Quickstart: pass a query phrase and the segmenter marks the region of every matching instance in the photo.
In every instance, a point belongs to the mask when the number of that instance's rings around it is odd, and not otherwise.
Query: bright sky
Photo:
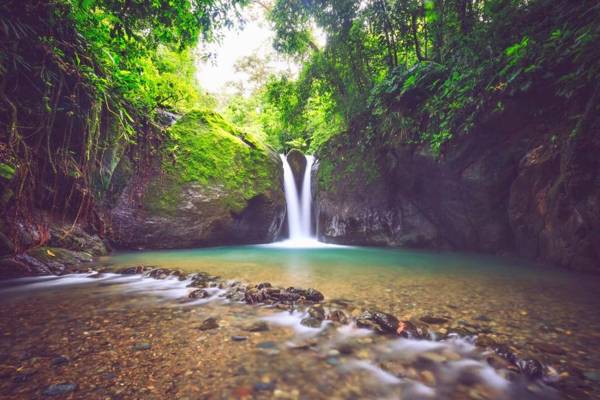
[[[230,94],[235,91],[234,87],[226,84],[234,82],[247,82],[248,76],[244,73],[235,73],[234,64],[241,58],[254,54],[265,57],[270,55],[272,60],[269,65],[277,72],[288,71],[295,75],[299,68],[297,64],[284,60],[277,56],[272,47],[274,33],[270,27],[262,8],[256,6],[249,8],[248,20],[242,29],[237,29],[224,32],[224,36],[220,42],[201,46],[200,52],[215,54],[213,58],[207,61],[198,60],[197,69],[197,78],[201,86],[208,91],[215,94]]]

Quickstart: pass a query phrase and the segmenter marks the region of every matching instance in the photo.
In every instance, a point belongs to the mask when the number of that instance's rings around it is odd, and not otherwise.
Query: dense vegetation
[[[230,98],[221,111],[229,123],[213,112],[217,103],[195,83],[195,45],[211,39],[240,19],[240,8],[250,3],[242,0],[176,0],[168,1],[83,0],[23,1],[10,0],[0,4],[0,179],[4,222],[28,219],[32,209],[42,209],[88,221],[101,231],[104,226],[95,209],[121,181],[114,177],[124,156],[135,170],[143,171],[166,151],[182,164],[183,176],[204,181],[229,166],[231,154],[215,145],[198,144],[198,136],[168,132],[164,120],[193,111],[208,117],[207,123],[225,136],[266,151],[265,142],[280,151],[294,147],[313,152],[324,151],[334,140],[351,142],[354,148],[348,158],[362,160],[361,150],[379,142],[426,143],[438,155],[452,138],[471,133],[481,120],[492,114],[502,114],[509,100],[526,96],[536,99],[537,114],[554,113],[570,123],[569,136],[575,137],[598,122],[600,59],[600,6],[596,1],[542,0],[279,0],[261,3],[276,34],[273,46],[280,55],[293,59],[301,66],[299,74],[277,73],[269,68],[269,60],[251,57],[239,61],[236,68],[247,73],[253,90]],[[315,38],[315,27],[327,37],[323,46]],[[242,182],[233,173],[229,183]],[[192,148],[208,152],[189,155]],[[370,177],[378,171],[365,171]]]
[[[232,23],[237,5],[235,1],[179,0],[164,2],[145,0],[68,0],[40,1],[4,1],[0,7],[0,167],[2,178],[4,220],[9,222],[7,230],[15,229],[15,220],[30,220],[32,210],[37,208],[89,220],[102,230],[102,225],[95,214],[95,206],[110,189],[113,173],[122,155],[127,154],[136,168],[143,169],[156,155],[165,135],[158,122],[161,110],[183,112],[206,105],[207,99],[193,82],[194,65],[191,50],[200,38],[208,41],[217,29]]]
[[[503,111],[505,100],[529,93],[536,93],[556,99],[554,105],[572,121],[574,135],[595,116],[598,97],[597,77],[600,72],[600,49],[595,45],[600,37],[600,6],[595,1],[541,0],[388,0],[356,1],[330,0],[318,1],[282,0],[276,2],[270,14],[277,36],[274,44],[277,50],[302,61],[302,70],[297,80],[285,76],[273,77],[268,81],[262,94],[266,114],[264,128],[270,135],[277,135],[281,146],[302,146],[314,152],[331,137],[349,128],[363,132],[355,139],[367,143],[374,139],[383,140],[396,137],[408,142],[428,141],[435,152],[452,137],[470,132],[482,116]],[[312,36],[314,24],[326,33],[327,43],[324,48],[317,47]],[[540,112],[550,102],[540,104]]]

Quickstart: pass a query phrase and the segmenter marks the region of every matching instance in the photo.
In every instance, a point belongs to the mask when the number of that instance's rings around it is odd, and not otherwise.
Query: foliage
[[[107,188],[119,159],[126,153],[140,170],[157,155],[156,150],[163,138],[160,127],[155,123],[156,109],[163,108],[183,112],[206,103],[194,83],[191,48],[201,34],[207,39],[213,36],[213,29],[231,24],[230,11],[235,9],[238,1],[200,0],[56,0],[45,2],[8,0],[0,4],[0,163],[11,165],[15,170],[11,185],[14,194],[9,205],[3,208],[3,220],[29,220],[33,209],[38,208],[90,222],[102,233],[103,225],[99,220],[95,203],[100,200],[98,187]]]
[[[359,2],[344,0],[278,0],[270,16],[276,31],[275,49],[303,60],[303,69],[298,79],[288,83],[288,98],[294,99],[278,106],[284,111],[289,103],[293,112],[280,112],[280,126],[294,126],[295,137],[302,137],[308,143],[313,141],[313,133],[327,129],[327,119],[312,124],[297,118],[307,106],[316,104],[307,100],[319,93],[327,93],[333,104],[325,102],[322,107],[336,112],[343,120],[339,128],[351,127],[363,131],[359,139],[366,147],[374,140],[385,141],[398,137],[407,142],[427,142],[437,154],[443,149],[443,144],[455,137],[471,132],[480,120],[491,114],[503,112],[506,99],[527,93],[542,92],[556,104],[575,99],[570,107],[557,107],[563,112],[569,110],[565,118],[577,120],[594,113],[584,113],[595,89],[600,66],[599,46],[593,46],[600,38],[600,7],[592,1],[571,2],[567,0],[372,0]],[[314,24],[327,33],[327,45],[322,50],[312,45],[307,31]]]

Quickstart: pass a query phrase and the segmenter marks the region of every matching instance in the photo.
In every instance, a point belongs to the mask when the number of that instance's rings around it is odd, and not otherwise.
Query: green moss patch
[[[277,174],[277,164],[271,160],[268,148],[252,135],[239,129],[228,122],[217,112],[196,110],[187,114],[168,130],[169,138],[164,148],[163,169],[167,176],[162,180],[151,183],[147,190],[146,204],[153,211],[163,211],[174,210],[180,199],[181,189],[186,184],[194,183],[222,188],[227,206],[234,211],[240,211],[251,198],[270,189]]]

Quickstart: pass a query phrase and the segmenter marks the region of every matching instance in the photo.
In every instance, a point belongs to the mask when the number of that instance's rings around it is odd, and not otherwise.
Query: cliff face
[[[493,253],[514,253],[530,258],[575,269],[599,271],[600,250],[597,245],[600,241],[600,136],[591,129],[571,139],[568,129],[557,121],[536,122],[518,102],[503,114],[489,119],[468,134],[449,143],[439,157],[431,154],[426,145],[409,145],[389,140],[364,148],[355,145],[358,141],[341,136],[320,154],[321,163],[317,175],[317,206],[319,234],[324,241],[356,244],[440,248]]]

